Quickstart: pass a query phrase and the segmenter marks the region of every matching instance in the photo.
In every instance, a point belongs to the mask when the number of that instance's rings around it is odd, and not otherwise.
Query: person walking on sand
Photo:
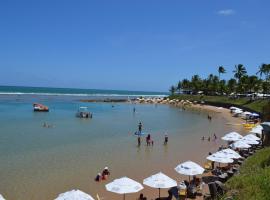
[[[164,144],[165,145],[167,145],[168,141],[168,135],[169,134],[165,133]]]

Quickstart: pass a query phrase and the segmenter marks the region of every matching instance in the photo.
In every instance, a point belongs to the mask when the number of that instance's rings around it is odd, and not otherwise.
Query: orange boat
[[[48,112],[49,110],[50,109],[46,106],[38,103],[34,103],[33,105],[34,111],[39,112]]]

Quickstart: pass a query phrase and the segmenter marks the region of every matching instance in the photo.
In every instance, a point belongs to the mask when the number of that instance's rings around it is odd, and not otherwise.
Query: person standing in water
[[[140,121],[138,127],[139,133],[143,132],[142,131],[142,123]]]
[[[167,145],[168,141],[168,135],[169,134],[165,133],[164,144],[165,145]]]
[[[136,112],[136,108],[134,106],[133,111],[134,114]]]
[[[142,145],[141,144],[141,138],[142,137],[138,136],[138,146]]]

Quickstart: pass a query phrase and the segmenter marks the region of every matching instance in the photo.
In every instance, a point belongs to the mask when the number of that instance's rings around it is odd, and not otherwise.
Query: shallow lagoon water
[[[199,141],[202,135],[207,136],[214,133],[221,136],[226,131],[230,131],[231,127],[225,126],[225,119],[216,113],[212,122],[207,121],[207,113],[184,111],[178,108],[165,105],[117,103],[113,104],[109,103],[80,103],[77,98],[63,97],[47,97],[25,96],[6,96],[0,98],[0,191],[7,199],[16,200],[41,200],[54,199],[58,194],[74,188],[80,189],[93,195],[98,193],[106,199],[122,199],[118,195],[106,192],[103,185],[108,182],[96,183],[93,180],[96,174],[102,170],[105,166],[109,167],[112,173],[110,180],[123,176],[133,178],[140,182],[152,174],[162,171],[174,177],[178,176],[173,169],[177,164],[191,158],[195,161],[202,162],[209,147],[216,149],[218,144]],[[154,141],[154,147],[147,147],[144,139],[141,147],[137,148],[137,139],[133,134],[137,129],[137,125],[142,120],[144,132],[151,134]],[[86,105],[93,114],[93,119],[77,119],[75,115],[77,108]],[[32,111],[32,104],[35,100],[50,106],[50,113],[36,113]],[[169,134],[169,142],[167,146],[163,145],[165,131]],[[44,122],[52,124],[53,128],[42,128]],[[132,113],[135,106],[137,113]]]

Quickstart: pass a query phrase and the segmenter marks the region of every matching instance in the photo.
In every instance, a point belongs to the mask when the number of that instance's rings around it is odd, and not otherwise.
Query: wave
[[[32,93],[12,92],[0,92],[0,95],[27,95],[44,96],[66,96],[91,97],[91,96],[96,97],[141,97],[139,96],[148,97],[165,97],[169,95],[163,94],[101,94],[97,93],[93,94],[82,94],[76,93],[78,94],[70,93]]]

